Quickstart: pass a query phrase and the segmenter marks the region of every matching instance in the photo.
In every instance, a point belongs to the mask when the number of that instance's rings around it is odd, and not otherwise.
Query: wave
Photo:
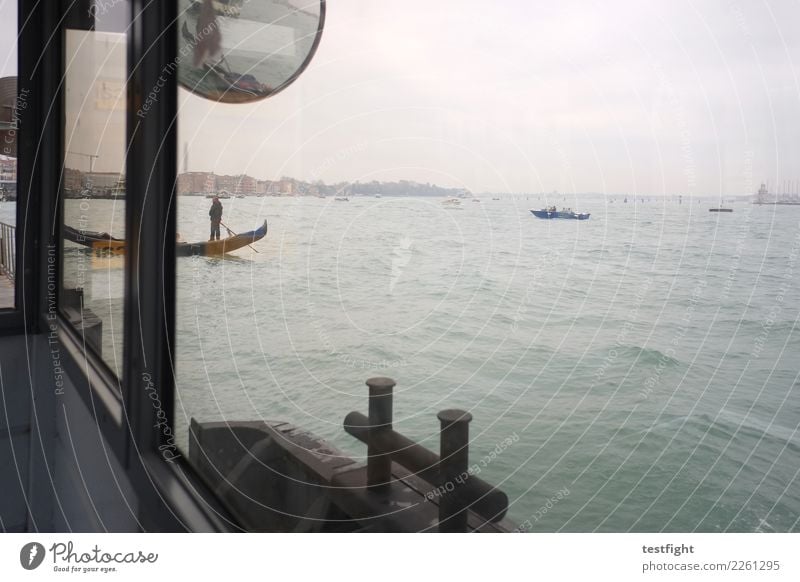
[[[785,447],[787,452],[795,456],[800,454],[800,436],[792,429],[773,423],[764,422],[752,415],[747,415],[730,411],[722,411],[718,414],[702,413],[686,416],[679,416],[652,426],[637,434],[659,435],[671,438],[676,430],[680,430],[688,440],[697,444],[703,439],[704,448],[710,451],[718,451],[733,439],[741,447],[748,443],[753,444],[757,442],[764,444],[780,445],[779,449]],[[761,460],[772,462],[773,458],[762,458]],[[732,454],[731,447],[728,451],[728,456]],[[737,459],[739,454],[733,454]]]
[[[607,350],[610,354],[611,350],[616,350],[617,360],[628,361],[634,362],[638,365],[656,365],[660,364],[664,367],[669,367],[678,366],[682,363],[677,359],[667,355],[663,352],[654,348],[648,348],[636,345],[622,345],[616,348],[612,347]]]

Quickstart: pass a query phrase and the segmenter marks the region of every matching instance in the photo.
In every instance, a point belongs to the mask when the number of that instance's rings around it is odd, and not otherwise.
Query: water
[[[285,420],[313,431],[360,459],[366,448],[343,432],[340,424],[350,410],[367,411],[365,378],[386,374],[396,379],[395,428],[437,451],[437,411],[454,406],[472,411],[470,455],[484,477],[510,493],[510,516],[533,531],[798,531],[800,514],[800,405],[798,401],[800,209],[735,204],[732,215],[707,212],[715,202],[622,204],[599,198],[580,203],[507,197],[446,209],[437,198],[355,198],[348,202],[308,198],[250,198],[225,201],[224,223],[242,232],[269,220],[268,237],[230,258],[179,258],[176,429],[185,445],[188,420]],[[209,200],[182,196],[179,200],[179,230],[186,241],[207,238]],[[589,221],[546,221],[533,218],[526,209],[553,203],[593,213]]]

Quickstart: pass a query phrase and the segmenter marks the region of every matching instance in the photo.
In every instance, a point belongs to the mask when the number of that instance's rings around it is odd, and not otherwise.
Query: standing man
[[[214,196],[211,207],[209,211],[210,221],[211,222],[210,241],[220,239],[220,225],[223,211],[223,207],[217,196]]]

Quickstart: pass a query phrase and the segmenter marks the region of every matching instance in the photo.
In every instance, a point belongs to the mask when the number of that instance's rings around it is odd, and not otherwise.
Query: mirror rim
[[[215,98],[205,94],[184,83],[180,74],[180,62],[178,65],[177,81],[179,86],[193,94],[208,100],[220,103],[227,104],[244,105],[259,102],[276,95],[281,92],[293,83],[306,69],[315,55],[321,40],[326,17],[326,0],[318,0],[320,4],[320,12],[318,25],[312,45],[305,59],[292,75],[266,95],[244,100],[239,99]],[[183,21],[181,14],[174,22],[177,30]]]

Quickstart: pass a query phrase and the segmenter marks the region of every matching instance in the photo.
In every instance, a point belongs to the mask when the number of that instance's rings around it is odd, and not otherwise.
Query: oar
[[[234,236],[238,236],[237,234],[221,221],[220,220],[220,224],[224,227],[225,227],[228,232],[233,234]],[[253,247],[249,244],[246,245],[251,248],[255,252],[260,254],[258,250]]]

